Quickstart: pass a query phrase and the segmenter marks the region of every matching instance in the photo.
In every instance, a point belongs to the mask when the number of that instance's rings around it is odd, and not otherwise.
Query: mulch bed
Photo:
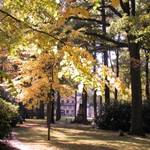
[[[0,141],[0,150],[20,150],[16,148],[11,146],[7,141]]]

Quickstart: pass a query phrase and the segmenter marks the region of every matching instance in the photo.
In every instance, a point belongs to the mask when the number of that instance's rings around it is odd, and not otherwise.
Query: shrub
[[[116,130],[129,131],[130,129],[131,111],[131,104],[128,102],[120,101],[122,102],[112,102],[109,106],[103,105],[101,109],[102,109],[102,113],[101,116],[98,117],[96,121],[98,127],[102,129],[111,130]],[[150,133],[150,100],[149,102],[148,100],[143,102],[143,128],[146,133]]]
[[[143,107],[143,123],[144,121],[143,127],[145,131],[145,132],[150,133],[150,100],[146,100],[145,102],[144,100]]]
[[[11,131],[11,127],[10,123],[12,119],[16,117],[18,114],[18,107],[8,102],[7,102],[4,100],[0,98],[0,139],[1,139],[7,136]]]
[[[130,104],[127,102],[112,102],[109,106],[103,105],[101,109],[102,109],[102,113],[101,116],[98,117],[96,121],[98,127],[102,129],[111,130],[119,130],[128,131],[130,127],[130,123],[131,109]]]

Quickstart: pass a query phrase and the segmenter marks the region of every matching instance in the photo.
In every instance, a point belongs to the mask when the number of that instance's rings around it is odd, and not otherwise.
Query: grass
[[[47,141],[47,130],[46,125],[45,127],[46,122],[42,120],[27,120],[24,124],[14,130],[14,132],[18,140],[20,140],[23,144],[28,146],[32,150],[150,150],[150,138],[143,138],[128,136],[119,137],[117,132],[105,131],[101,130],[93,129],[91,127],[83,125],[67,124],[56,124],[52,126],[51,133],[51,141]]]

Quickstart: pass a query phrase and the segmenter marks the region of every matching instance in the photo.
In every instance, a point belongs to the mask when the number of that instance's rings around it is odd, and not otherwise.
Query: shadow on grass
[[[17,139],[23,142],[31,143],[33,142],[37,143],[35,142],[42,142],[42,143],[47,140],[47,134],[46,132],[42,132],[37,130],[38,131],[34,130],[33,131],[34,127],[31,128],[27,127],[19,127],[15,129],[14,132],[14,133],[17,137]]]
[[[47,130],[44,123],[40,123],[39,124],[37,120],[34,124],[34,121],[29,121],[19,127],[15,129],[15,132],[18,140],[19,140],[26,143],[35,143],[39,144],[42,143],[47,144],[50,146],[54,146],[64,150],[115,150],[120,149],[120,146],[124,146],[128,148],[128,146],[133,146],[133,150],[134,150],[135,147],[141,150],[148,150],[150,147],[150,139],[146,138],[145,139],[141,138],[131,137],[133,136],[127,136],[119,137],[117,133],[115,132],[110,131],[96,130],[89,127],[83,127],[68,126],[62,125],[62,127],[59,125],[53,125],[52,130],[52,134],[50,143],[48,143],[47,138]]]
[[[52,145],[57,146],[58,150],[60,147],[60,149],[69,150],[118,150],[114,148],[111,148],[110,146],[102,145],[98,145],[90,144],[92,145],[88,144],[81,144],[73,143],[69,143],[65,141],[56,141],[52,140],[51,143]]]
[[[97,130],[96,131],[92,129],[90,131],[88,130],[84,130],[78,129],[75,127],[76,128],[71,128],[72,129],[66,128],[60,127],[58,128],[54,128],[52,129],[59,132],[63,132],[63,133],[68,135],[67,139],[68,137],[71,140],[87,140],[98,141],[96,140],[103,141],[109,141],[109,143],[119,143],[117,144],[126,143],[130,143],[132,145],[137,145],[141,146],[141,150],[142,148],[143,145],[144,147],[145,148],[149,148],[150,150],[150,138],[140,138],[132,136],[128,136],[128,135],[120,137],[119,134],[116,133],[111,131]],[[74,129],[80,131],[79,133],[71,133],[71,130]]]

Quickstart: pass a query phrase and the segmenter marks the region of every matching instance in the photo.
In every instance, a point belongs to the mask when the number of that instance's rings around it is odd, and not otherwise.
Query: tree
[[[74,120],[76,120],[77,114],[77,90],[75,90],[75,102],[74,106],[75,104],[74,111],[75,109],[74,114]]]
[[[49,86],[52,85],[52,88],[58,90],[61,96],[65,93],[68,94],[71,88],[66,85],[60,84],[59,79],[63,77],[76,83],[80,83],[81,81],[85,85],[87,89],[92,88],[92,89],[104,91],[104,88],[106,85],[110,88],[116,85],[121,85],[121,81],[115,78],[115,76],[108,67],[98,65],[102,68],[93,73],[92,69],[95,64],[95,61],[91,55],[87,50],[85,43],[89,42],[87,32],[92,27],[91,23],[85,24],[91,27],[86,29],[81,29],[82,25],[77,23],[74,25],[81,25],[76,27],[77,30],[73,29],[68,22],[73,17],[77,18],[85,22],[94,21],[96,27],[97,23],[104,24],[104,22],[90,18],[89,11],[82,7],[78,5],[68,5],[59,4],[54,1],[45,0],[43,1],[38,0],[30,3],[33,7],[29,7],[28,1],[11,1],[5,0],[3,6],[0,10],[0,13],[3,17],[1,27],[3,31],[9,37],[6,41],[6,36],[4,36],[3,42],[5,46],[17,54],[24,50],[30,53],[29,55],[34,54],[23,62],[21,73],[21,78],[18,88],[20,85],[20,98],[29,108],[36,107],[39,103],[40,100],[42,100],[46,103],[48,99]],[[103,44],[103,42],[108,40],[109,42],[117,44],[121,46],[122,44],[126,46],[128,44],[121,42],[123,41],[119,42],[109,38],[103,33],[102,36],[98,35],[98,39],[105,38],[102,40],[98,40],[101,42],[97,45]],[[93,29],[99,33],[101,34],[99,26]],[[54,79],[50,80],[52,77],[50,73],[53,67]],[[79,40],[85,40],[81,46]],[[119,88],[124,92],[124,86]],[[65,92],[64,93],[64,89],[69,91]],[[105,25],[109,25],[106,21]],[[107,45],[101,45],[104,46],[109,46]],[[96,32],[94,34],[96,37]]]
[[[106,16],[105,12],[106,14],[105,9],[105,0],[102,0],[101,3],[101,7],[102,7],[101,11],[103,26],[102,24],[102,29],[104,36],[106,33]],[[110,93],[109,88],[106,84],[105,87],[105,103],[108,104],[110,103]],[[103,57],[104,61],[104,65],[108,66],[108,54],[107,49],[104,49],[104,59]],[[106,79],[107,81],[107,76]]]
[[[39,108],[37,108],[37,118],[40,119],[44,119],[45,118],[44,107],[45,106],[43,101],[40,101]]]
[[[145,54],[146,60],[145,66],[146,78],[146,87],[145,85],[146,96],[147,100],[150,100],[150,87],[149,83],[150,85],[149,80],[149,52],[145,50]]]
[[[97,116],[97,90],[94,90],[93,96],[93,100],[94,112],[94,117],[96,120]],[[97,54],[94,50],[93,55],[93,56],[96,61],[97,55]],[[94,65],[93,68],[93,72],[96,72],[96,65]]]
[[[60,104],[61,97],[59,91],[57,93],[57,98],[56,105],[57,103],[56,114],[56,121],[60,120],[61,118],[61,102]]]
[[[86,87],[83,87],[82,98],[82,108],[83,114],[83,118],[82,122],[85,123],[87,123],[87,92],[85,88]]]
[[[139,36],[133,33],[135,32],[132,32],[132,27],[130,26],[126,26],[125,30],[127,35],[128,46],[130,55],[130,69],[131,81],[132,99],[132,109],[131,128],[131,134],[139,135],[143,135],[142,120],[142,102],[141,85],[140,66],[141,66],[140,61],[140,49],[142,46],[142,45],[141,41],[137,41],[138,37]],[[136,12],[136,8],[138,1],[136,4],[135,0],[130,0],[130,4],[129,1],[125,2],[124,2],[121,0],[120,3],[122,9],[126,14],[129,22],[135,23],[136,22],[135,19],[136,19],[144,16],[137,14],[140,12]],[[142,30],[142,22],[139,23],[141,23],[141,27],[140,29],[136,29],[136,25],[134,23],[134,25],[135,30]],[[144,10],[143,11],[144,13]]]
[[[116,45],[119,47],[124,47],[128,48],[130,55],[130,68],[132,99],[132,110],[131,133],[134,134],[139,135],[143,135],[142,124],[142,98],[141,89],[140,62],[140,50],[144,47],[149,47],[148,41],[149,37],[149,26],[148,22],[149,18],[148,11],[148,6],[149,6],[146,1],[140,2],[142,1],[139,1],[135,2],[135,0],[131,0],[125,1],[119,0],[121,1],[113,1],[112,5],[116,6],[114,7],[108,3],[106,5],[105,9],[108,9],[115,14],[110,21],[114,20],[115,21],[111,23],[110,30],[112,34],[104,34],[100,32],[91,31],[87,30],[83,33],[90,35],[98,37],[98,38]],[[122,40],[118,41],[116,40],[116,36],[121,33]],[[122,11],[122,12],[117,10],[116,5],[117,5],[120,4]],[[100,6],[104,5],[104,1],[100,2]],[[138,8],[137,10],[135,9]],[[94,20],[93,23],[94,25]],[[105,61],[106,63],[106,58]]]

